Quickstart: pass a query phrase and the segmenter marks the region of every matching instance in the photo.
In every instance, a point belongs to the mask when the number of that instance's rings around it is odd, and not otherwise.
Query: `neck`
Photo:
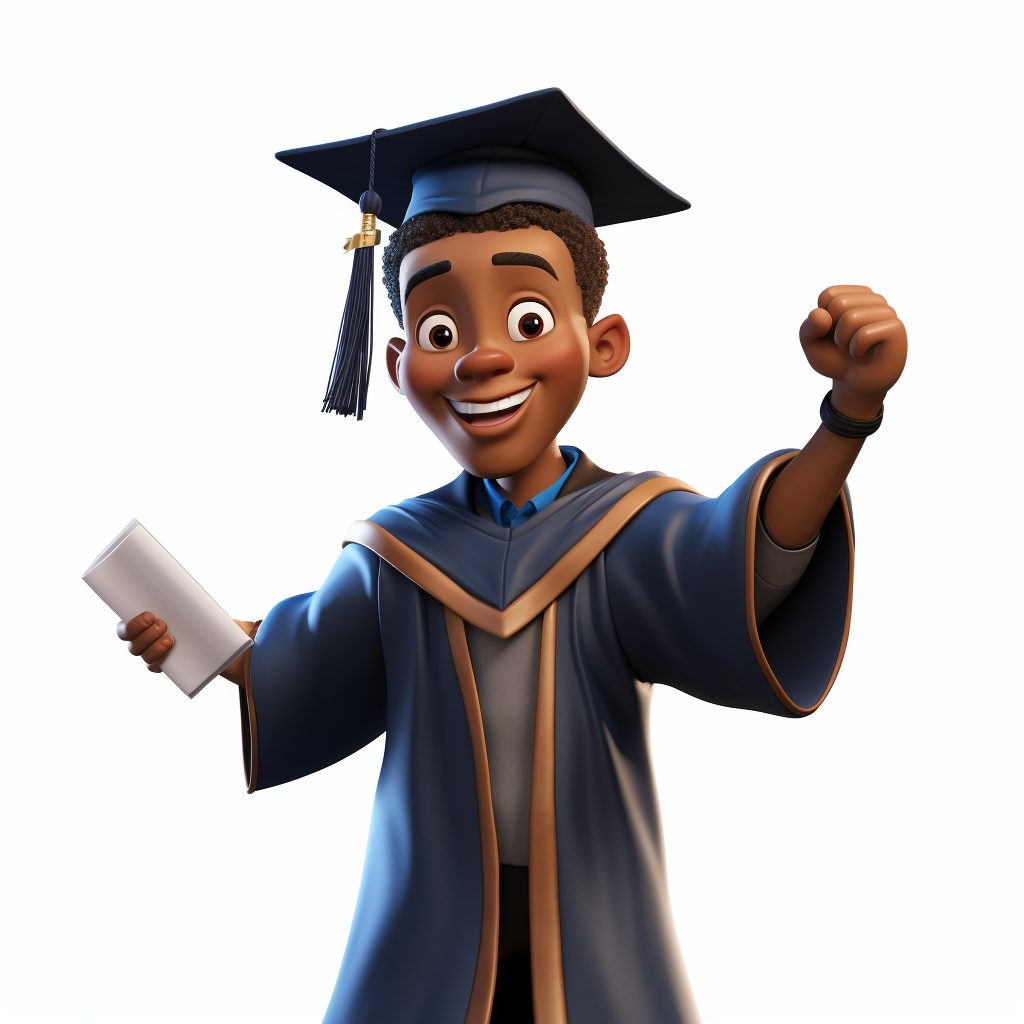
[[[566,465],[556,441],[552,440],[549,446],[545,448],[535,461],[519,472],[495,481],[503,495],[520,508],[533,497],[553,484],[562,476],[566,469]]]

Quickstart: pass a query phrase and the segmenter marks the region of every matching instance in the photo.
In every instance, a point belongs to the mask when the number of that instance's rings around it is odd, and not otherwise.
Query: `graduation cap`
[[[511,203],[540,204],[571,212],[593,227],[658,216],[689,209],[690,203],[655,180],[614,145],[575,106],[560,89],[552,88],[396,129],[378,129],[365,137],[279,152],[276,158],[324,183],[358,203],[363,216],[361,230],[345,242],[344,250],[354,249],[354,263],[323,410],[363,418],[371,354],[373,277],[373,247],[381,242],[376,217],[396,227],[415,215],[431,212],[476,214]]]

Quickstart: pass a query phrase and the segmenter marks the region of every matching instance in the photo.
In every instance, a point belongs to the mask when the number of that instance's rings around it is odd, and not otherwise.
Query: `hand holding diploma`
[[[148,610],[126,622],[120,620],[117,625],[117,634],[120,640],[129,641],[129,653],[135,656],[141,656],[151,672],[161,672],[160,662],[166,657],[174,643],[174,639],[167,631],[167,624]]]
[[[130,642],[131,653],[142,657],[152,671],[163,671],[190,698],[223,671],[236,683],[242,683],[240,656],[252,645],[252,623],[239,623],[232,619],[158,541],[135,519],[98,556],[83,575],[83,579],[121,619],[117,635]]]
[[[127,622],[121,621],[117,623],[117,634],[120,640],[129,641],[129,653],[141,657],[151,672],[162,672],[161,663],[174,645],[174,639],[167,631],[167,624],[147,610]],[[243,685],[243,659],[241,654],[236,660],[219,674],[237,685]],[[239,620],[233,620],[248,636],[256,622]]]

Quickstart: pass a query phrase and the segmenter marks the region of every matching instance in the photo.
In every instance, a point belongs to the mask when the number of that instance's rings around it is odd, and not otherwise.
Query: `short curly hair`
[[[514,203],[477,214],[426,213],[414,216],[400,226],[392,235],[383,255],[384,282],[395,315],[400,325],[404,327],[399,280],[399,272],[402,260],[411,251],[426,244],[464,232],[481,233],[491,231],[507,231],[537,226],[551,231],[560,237],[568,249],[574,265],[576,282],[581,289],[583,313],[588,326],[592,326],[599,310],[608,277],[608,265],[605,247],[594,229],[573,213],[541,205]]]

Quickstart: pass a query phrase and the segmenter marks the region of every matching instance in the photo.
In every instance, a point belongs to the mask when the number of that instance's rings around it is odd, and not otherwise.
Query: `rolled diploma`
[[[122,620],[126,621],[148,610],[166,622],[175,643],[161,663],[161,669],[190,699],[252,644],[251,639],[162,545],[137,520],[133,520],[100,554],[83,574],[83,579]]]

